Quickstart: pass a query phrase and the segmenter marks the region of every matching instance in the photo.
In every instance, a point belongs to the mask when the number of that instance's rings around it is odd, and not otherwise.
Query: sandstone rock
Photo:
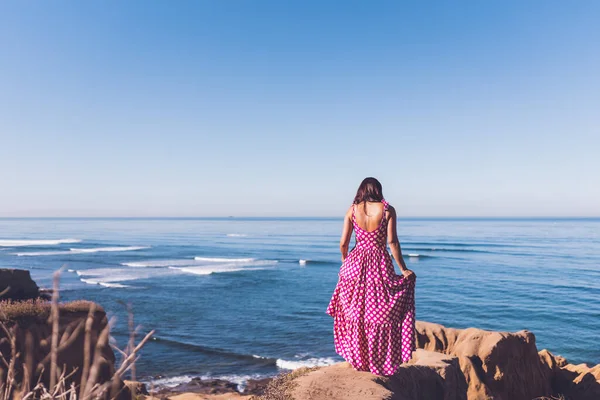
[[[419,350],[414,355],[410,364],[406,364],[401,367],[397,374],[392,377],[386,377],[374,375],[368,372],[355,371],[348,363],[341,363],[315,370],[295,379],[289,391],[289,396],[296,400],[333,400],[337,399],[356,400],[381,400],[385,399],[404,400],[466,400],[466,392],[467,386],[459,367],[457,358],[436,353]],[[270,400],[268,394],[265,399]]]
[[[555,384],[557,388],[557,392],[563,394],[567,399],[582,400],[596,400],[600,399],[600,382],[596,379],[594,375],[577,366],[570,364],[562,368],[557,371]],[[589,371],[589,367],[585,369]]]
[[[548,350],[544,349],[538,353],[542,362],[542,364],[548,366],[553,372],[557,368],[563,367],[568,364],[567,360],[560,356],[556,356],[551,353]]]
[[[24,300],[38,298],[40,295],[39,289],[36,283],[31,279],[30,272],[26,270],[12,269],[0,269],[0,300],[10,299],[11,300]]]
[[[594,376],[597,381],[600,381],[600,364],[599,364],[594,367],[590,368],[589,373],[590,373]]]
[[[512,333],[487,331],[475,328],[461,329],[446,328],[441,325],[419,321],[416,326],[417,334],[417,347],[458,357],[461,369],[468,384],[468,399],[486,399],[492,397],[496,400],[530,400],[534,398],[552,395],[551,378],[549,370],[538,355],[534,335],[527,331]]]
[[[414,353],[411,362],[403,366],[394,377],[383,377],[356,371],[346,362],[300,374],[290,373],[288,381],[284,376],[273,380],[278,384],[269,388],[261,399],[268,400],[286,398],[298,400],[353,399],[369,400],[388,399],[411,400],[415,399],[526,400],[541,398],[564,398],[568,400],[600,400],[600,365],[591,368],[585,364],[576,365],[570,364],[562,357],[553,355],[545,349],[537,353],[534,334],[526,331],[512,333],[487,331],[473,328],[465,329],[446,328],[440,325],[417,321],[417,346],[421,348]]]
[[[565,359],[559,356],[555,356],[547,350],[543,350],[539,352],[542,362],[551,372],[551,382],[554,393],[562,395],[567,399],[580,400],[595,400],[600,399],[600,364],[591,368],[586,364],[572,365],[567,363]]]

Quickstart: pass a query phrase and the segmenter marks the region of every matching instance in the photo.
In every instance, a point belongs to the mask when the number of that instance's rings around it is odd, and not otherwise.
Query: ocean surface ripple
[[[156,329],[157,335],[144,350],[137,369],[143,380],[161,374],[164,385],[175,384],[190,377],[222,377],[243,384],[244,379],[268,376],[303,366],[327,365],[341,360],[333,350],[332,320],[324,313],[337,279],[340,266],[338,244],[342,219],[215,218],[211,219],[0,219],[0,267],[29,269],[40,286],[50,287],[53,271],[66,266],[61,278],[61,300],[88,299],[101,303],[118,321],[112,333],[119,345],[127,343],[127,318],[122,302],[131,303],[142,330]],[[416,293],[418,319],[458,328],[473,327],[505,331],[530,330],[536,334],[538,349],[547,348],[574,363],[600,363],[597,333],[600,329],[600,219],[400,219],[398,230],[407,264],[418,274]]]

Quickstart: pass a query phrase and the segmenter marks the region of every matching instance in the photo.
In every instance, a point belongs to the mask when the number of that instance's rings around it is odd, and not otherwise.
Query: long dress
[[[415,280],[406,278],[395,273],[391,258],[386,247],[387,220],[385,211],[378,228],[372,231],[365,231],[357,225],[353,207],[352,223],[356,234],[356,244],[342,264],[339,275],[339,279],[326,312],[334,318],[334,340],[336,352],[349,362],[356,370],[369,371],[378,375],[393,375],[403,362],[408,362],[415,348],[415,313],[414,296]],[[388,210],[388,203],[383,200],[384,210]]]

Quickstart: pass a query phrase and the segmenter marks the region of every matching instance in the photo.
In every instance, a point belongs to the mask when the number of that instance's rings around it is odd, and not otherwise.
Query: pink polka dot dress
[[[348,255],[340,268],[339,279],[326,312],[334,318],[334,339],[336,352],[347,360],[356,370],[369,371],[378,375],[393,375],[402,363],[410,360],[415,347],[415,312],[414,297],[415,281],[396,274],[386,246],[387,220],[384,215],[377,229],[373,231],[363,230],[357,225],[353,209],[352,223],[356,234],[356,245]],[[384,209],[388,210],[388,203],[384,201]]]

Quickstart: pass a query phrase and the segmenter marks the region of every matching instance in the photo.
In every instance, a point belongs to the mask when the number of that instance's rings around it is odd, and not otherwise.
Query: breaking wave
[[[172,274],[173,272],[165,269],[161,270],[145,270],[129,268],[95,268],[97,269],[77,270],[70,270],[77,274],[82,282],[89,284],[115,288],[130,287],[121,283],[121,282],[125,282],[151,278]]]
[[[68,250],[64,251],[53,251],[31,252],[15,253],[15,255],[20,256],[40,256],[63,255],[82,254],[86,254],[102,252],[121,252],[141,250],[151,248],[146,246],[130,246],[126,247],[122,246],[123,247],[111,247],[89,248],[72,248]]]
[[[110,288],[127,288],[131,286],[115,283],[101,281],[90,279],[80,279],[82,282],[93,285],[97,285]]]
[[[340,362],[332,358],[311,358],[303,360],[293,360],[293,361],[281,359],[277,359],[276,364],[280,369],[290,370],[294,370],[303,367],[319,367],[331,365]]]
[[[48,246],[64,244],[71,243],[78,243],[82,241],[78,239],[58,239],[54,240],[50,239],[45,239],[43,240],[0,240],[0,247],[16,247],[39,246]]]
[[[266,269],[259,267],[241,267],[236,264],[225,264],[217,266],[200,266],[196,267],[192,266],[188,267],[169,267],[170,269],[177,270],[187,273],[198,275],[208,275],[218,273],[220,273],[246,271],[261,270]]]
[[[196,257],[192,259],[156,260],[129,262],[122,263],[121,265],[125,266],[138,268],[181,267],[194,267],[209,266],[213,265],[222,267],[227,266],[262,266],[275,264],[279,261],[271,260],[258,260],[254,258],[233,258],[201,257]]]
[[[265,375],[253,374],[255,375],[202,375],[198,376],[186,375],[167,377],[150,380],[142,380],[148,387],[163,388],[172,388],[179,385],[188,383],[196,378],[200,378],[201,380],[218,379],[225,380],[236,384],[238,389],[242,394],[245,390],[247,381],[253,379],[261,379],[269,376]]]
[[[194,260],[199,261],[209,262],[222,263],[247,263],[254,262],[257,260],[254,258],[220,258],[216,257],[210,258],[212,257],[194,257]]]

